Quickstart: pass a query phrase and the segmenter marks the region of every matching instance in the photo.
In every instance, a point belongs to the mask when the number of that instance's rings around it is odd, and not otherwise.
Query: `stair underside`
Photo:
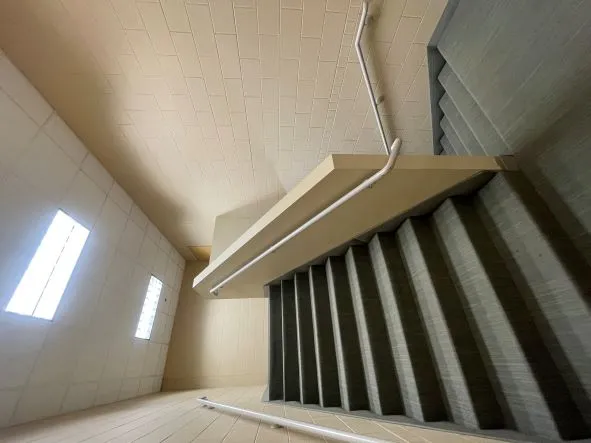
[[[350,246],[345,254],[331,257],[324,263],[313,267],[281,282],[281,301],[294,297],[294,308],[283,306],[283,335],[289,342],[271,347],[271,361],[280,361],[272,353],[304,351],[304,355],[283,357],[284,366],[289,360],[297,369],[284,367],[284,390],[298,372],[296,387],[269,399],[335,407],[354,413],[398,421],[438,422],[489,435],[509,430],[546,440],[590,438],[588,394],[591,347],[584,339],[591,325],[588,309],[588,268],[567,236],[553,218],[546,205],[520,173],[501,173],[473,195],[449,198],[428,214],[410,219],[389,232],[376,234],[368,243]],[[544,285],[543,273],[551,274],[552,285]],[[277,297],[276,285],[270,285],[269,297]],[[317,377],[310,377],[312,354]],[[295,340],[291,324],[297,325]],[[532,250],[527,249],[533,244],[542,245]],[[273,373],[269,380],[281,379]]]
[[[591,431],[591,225],[589,173],[591,105],[588,80],[591,3],[544,0],[529,2],[475,0],[449,2],[446,26],[438,26],[430,51],[430,73],[435,150],[447,156],[516,155],[525,174],[500,173],[471,196],[446,198],[418,213],[406,214],[375,235],[363,237],[334,251],[331,258],[315,260],[313,286],[324,272],[329,290],[310,291],[329,294],[334,351],[326,345],[329,330],[316,318],[314,339],[323,341],[323,361],[336,362],[341,407],[354,413],[395,420],[411,420],[432,426],[459,426],[472,433],[517,439],[590,441]],[[402,409],[405,418],[383,414]]]

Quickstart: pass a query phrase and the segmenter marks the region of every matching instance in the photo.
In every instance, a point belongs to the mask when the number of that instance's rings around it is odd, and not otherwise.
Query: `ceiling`
[[[193,257],[188,246],[211,244],[215,216],[248,207],[259,214],[273,204],[330,153],[380,153],[382,149],[361,76],[353,43],[362,0],[1,0],[0,5],[0,46],[161,230],[187,258]],[[401,137],[405,153],[431,153],[431,132],[425,47],[448,0],[373,0],[370,7],[373,18],[364,39],[372,80],[384,101],[380,107],[389,133]]]

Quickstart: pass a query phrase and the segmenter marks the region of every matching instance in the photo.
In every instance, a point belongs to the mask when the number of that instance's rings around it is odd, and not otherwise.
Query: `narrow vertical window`
[[[134,337],[148,340],[150,338],[152,329],[156,314],[158,303],[162,289],[163,284],[160,280],[153,276],[151,276],[145,300],[143,306],[135,336]]]
[[[87,239],[89,231],[59,209],[7,306],[5,311],[49,320],[53,319],[56,310]]]

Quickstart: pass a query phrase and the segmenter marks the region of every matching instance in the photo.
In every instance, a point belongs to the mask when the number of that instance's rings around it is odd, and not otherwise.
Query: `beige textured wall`
[[[236,217],[224,215],[216,217],[210,260],[214,260],[222,253],[239,237],[258,220],[259,217]]]
[[[0,427],[12,425],[159,391],[185,261],[126,193],[8,58],[0,52]],[[90,234],[52,321],[17,315],[4,311],[47,229],[59,208],[90,230]],[[150,341],[134,337],[151,273],[162,280],[164,284]]]
[[[173,390],[193,388],[242,386],[266,383],[268,367],[268,301],[264,298],[230,299],[207,299],[199,297],[191,288],[192,279],[207,264],[203,262],[187,262],[170,344],[163,382],[163,390]]]

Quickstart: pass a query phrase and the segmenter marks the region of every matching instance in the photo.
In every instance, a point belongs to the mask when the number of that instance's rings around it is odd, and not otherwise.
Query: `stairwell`
[[[385,419],[411,419],[416,423],[455,424],[466,430],[489,430],[487,435],[502,436],[499,430],[517,430],[513,437],[540,440],[591,439],[591,182],[587,174],[591,163],[591,86],[591,57],[587,54],[591,33],[591,6],[587,1],[454,1],[434,45],[441,69],[431,73],[438,120],[434,129],[442,155],[515,155],[522,171],[500,173],[471,195],[449,198],[429,215],[414,217],[374,235],[367,243],[354,242],[343,255],[325,257],[321,262],[267,286],[270,306],[270,351],[269,400],[332,407]]]
[[[325,266],[313,266],[308,273],[297,273],[292,281],[284,280],[279,291],[272,286],[269,299],[272,315],[280,305],[284,324],[274,321],[272,329],[283,328],[283,346],[275,340],[270,352],[272,361],[281,359],[287,371],[270,370],[270,400],[296,400],[303,404],[316,403],[317,395],[346,410],[369,410],[378,415],[405,415],[419,421],[449,421],[473,429],[515,429],[523,433],[556,439],[573,439],[590,437],[588,393],[590,358],[589,268],[583,265],[583,258],[566,236],[540,196],[521,175],[506,173],[498,175],[473,196],[448,199],[429,216],[407,220],[396,231],[376,234],[367,245],[352,245],[344,256],[328,258]],[[313,339],[302,340],[299,334],[289,334],[295,322],[298,331],[313,333]],[[332,330],[335,345],[326,346]],[[312,305],[313,319],[303,304]],[[316,372],[317,376],[294,376]]]

